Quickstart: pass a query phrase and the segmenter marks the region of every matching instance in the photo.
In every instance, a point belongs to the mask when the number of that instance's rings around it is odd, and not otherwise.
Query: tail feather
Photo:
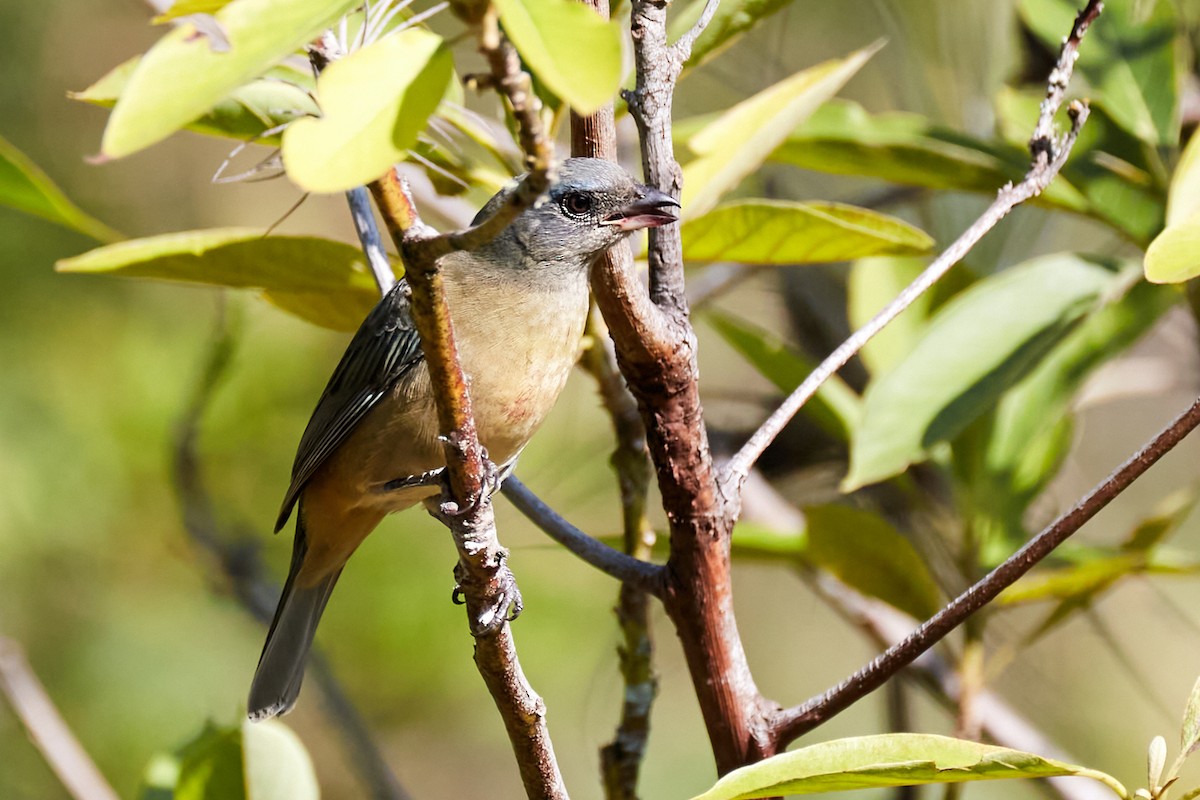
[[[311,648],[319,620],[340,574],[340,569],[311,587],[296,587],[296,580],[307,550],[302,510],[298,517],[291,567],[252,682],[248,702],[248,713],[251,720],[259,721],[286,713],[294,706],[302,683],[308,653]]]

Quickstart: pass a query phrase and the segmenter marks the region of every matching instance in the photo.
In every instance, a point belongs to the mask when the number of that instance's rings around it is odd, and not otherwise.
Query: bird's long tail
[[[253,679],[248,700],[248,714],[251,720],[259,721],[286,713],[293,707],[299,694],[308,653],[311,648],[318,623],[341,571],[338,570],[311,587],[297,587],[297,578],[307,550],[303,510],[297,516],[297,527],[290,570]]]

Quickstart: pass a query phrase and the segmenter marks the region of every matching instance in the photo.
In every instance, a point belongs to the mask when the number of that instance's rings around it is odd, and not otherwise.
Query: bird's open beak
[[[618,227],[621,231],[630,231],[659,226],[678,221],[679,217],[675,210],[681,207],[679,202],[672,197],[656,189],[648,187],[640,187],[639,196],[633,201],[604,219],[602,224]]]

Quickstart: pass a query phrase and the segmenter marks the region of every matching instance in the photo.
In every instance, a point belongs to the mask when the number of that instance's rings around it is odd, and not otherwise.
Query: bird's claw
[[[499,553],[499,563],[487,585],[476,587],[471,586],[475,581],[461,564],[455,566],[456,585],[452,593],[452,602],[458,605],[466,605],[468,609],[469,625],[473,636],[478,637],[494,633],[506,623],[515,621],[523,611],[523,600],[514,576],[505,562],[506,552]],[[478,587],[478,592],[470,590]]]

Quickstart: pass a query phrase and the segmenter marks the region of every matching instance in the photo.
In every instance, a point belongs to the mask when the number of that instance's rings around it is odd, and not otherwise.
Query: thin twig
[[[1053,118],[1061,106],[1082,38],[1103,7],[1101,0],[1091,0],[1075,21],[1071,33],[1064,42],[1058,61],[1049,79],[1047,91],[1030,145],[1033,158],[1031,168],[1021,183],[1004,187],[990,206],[959,238],[894,300],[851,336],[817,367],[751,437],[730,461],[721,481],[730,495],[735,496],[753,464],[807,401],[872,338],[938,281],[1014,208],[1043,192],[1065,163],[1088,113],[1087,104],[1076,101],[1068,109],[1072,124],[1068,133],[1059,140],[1053,133]]]
[[[536,495],[515,476],[510,476],[504,481],[501,491],[515,507],[557,542],[586,562],[612,577],[635,586],[657,596],[662,594],[663,570],[661,566],[632,557],[591,537],[567,521]]]
[[[934,645],[1031,569],[1123,491],[1200,424],[1200,403],[1200,398],[1070,509],[989,574],[964,592],[897,645],[893,646],[838,685],[798,706],[779,712],[771,723],[783,744],[789,742],[818,726],[883,684],[888,679]]]
[[[687,61],[690,57],[694,43],[704,31],[712,20],[719,6],[720,0],[707,0],[700,16],[690,29],[674,43],[672,47],[673,55],[681,64]]]
[[[118,800],[118,796],[108,783],[59,712],[45,688],[31,668],[21,647],[13,640],[0,636],[0,690],[47,763],[74,800]]]
[[[369,193],[365,187],[356,187],[346,193],[354,226],[381,295],[386,295],[395,283],[395,277],[389,260],[384,250],[378,227],[374,222]]]

